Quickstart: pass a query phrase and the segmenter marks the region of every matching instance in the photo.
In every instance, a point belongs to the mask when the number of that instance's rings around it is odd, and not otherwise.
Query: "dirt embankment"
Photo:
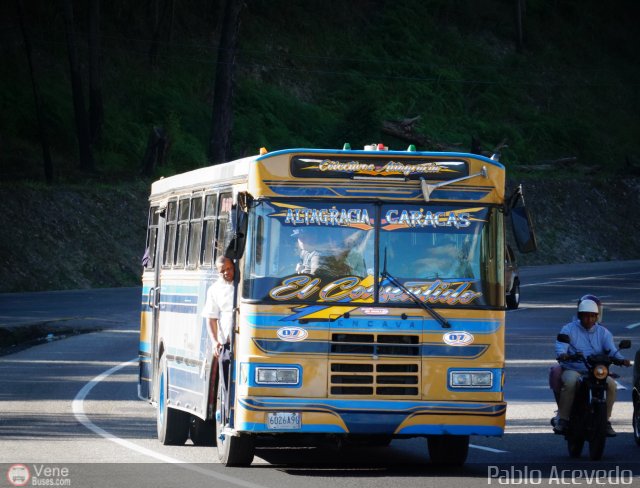
[[[140,261],[144,251],[148,205],[148,184],[121,186],[98,186],[94,187],[2,185],[0,204],[0,291],[31,291],[101,287],[131,286],[140,283],[141,270]]]
[[[523,184],[526,203],[531,211],[538,240],[539,251],[523,256],[518,256],[520,264],[528,265],[640,259],[640,247],[637,242],[640,237],[640,178],[631,179],[591,180],[555,180],[550,178],[543,180],[512,181],[509,186],[519,183]]]
[[[141,273],[140,261],[144,250],[146,229],[148,184],[142,183],[137,185],[84,187],[18,185],[1,187],[0,216],[0,292],[127,286],[138,285]],[[511,181],[510,186],[523,182],[527,205],[532,212],[540,250],[527,256],[518,256],[519,262],[526,265],[634,259],[640,259],[640,247],[636,241],[640,236],[640,179],[603,181],[548,180]]]

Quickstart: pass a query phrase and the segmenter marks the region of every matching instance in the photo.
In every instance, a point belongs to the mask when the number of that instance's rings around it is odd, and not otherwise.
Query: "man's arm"
[[[604,334],[603,347],[610,352],[607,353],[612,357],[618,360],[622,361],[625,366],[630,366],[630,360],[625,359],[615,344],[613,336],[609,330],[603,327]]]
[[[209,328],[212,334],[213,338],[213,352],[215,357],[218,357],[222,346],[219,342],[218,337],[218,318],[209,318],[208,321]]]

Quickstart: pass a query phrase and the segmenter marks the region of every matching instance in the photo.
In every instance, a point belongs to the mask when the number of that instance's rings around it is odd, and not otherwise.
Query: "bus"
[[[379,144],[352,151],[347,144],[343,149],[291,149],[269,152],[160,179],[152,184],[144,265],[139,353],[139,397],[156,406],[158,439],[164,444],[183,445],[190,437],[194,444],[217,446],[219,461],[228,466],[249,466],[260,443],[302,443],[347,442],[386,445],[394,439],[422,437],[432,463],[460,465],[466,461],[470,436],[500,436],[504,433],[506,405],[503,392],[505,355],[505,256],[507,215],[513,225],[513,235],[521,253],[536,250],[535,236],[520,187],[506,196],[504,165],[493,159],[474,154],[447,152],[393,151]],[[214,260],[226,255],[235,265],[233,326],[228,389],[223,389],[212,347],[212,337],[202,313],[208,288],[218,277]]]

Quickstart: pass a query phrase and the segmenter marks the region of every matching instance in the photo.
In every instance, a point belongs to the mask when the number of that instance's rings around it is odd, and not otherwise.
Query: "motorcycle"
[[[567,358],[572,361],[583,361],[588,371],[582,377],[577,387],[571,411],[569,423],[565,436],[570,457],[577,458],[581,456],[585,441],[589,443],[589,456],[591,460],[599,460],[603,454],[607,436],[607,407],[606,403],[607,389],[606,381],[609,376],[618,377],[609,370],[612,364],[621,365],[622,361],[612,358],[607,354],[597,354],[586,357],[579,352]],[[569,335],[559,333],[557,341],[570,344]],[[619,349],[627,349],[631,347],[631,341],[624,340],[619,343]],[[556,418],[551,423],[555,427]]]
[[[640,350],[638,350],[635,355],[633,377],[633,390],[632,394],[633,408],[632,423],[635,443],[640,447]]]

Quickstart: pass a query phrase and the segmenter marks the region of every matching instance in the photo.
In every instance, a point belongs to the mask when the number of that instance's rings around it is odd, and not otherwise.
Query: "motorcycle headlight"
[[[608,368],[604,365],[598,365],[594,368],[593,373],[594,377],[599,380],[604,380],[608,375]]]

